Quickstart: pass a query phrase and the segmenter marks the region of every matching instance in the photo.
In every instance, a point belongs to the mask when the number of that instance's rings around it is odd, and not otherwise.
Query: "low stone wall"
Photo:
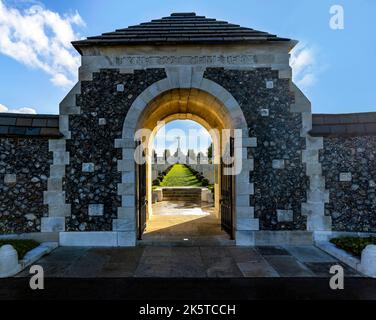
[[[326,181],[326,187],[329,191],[329,203],[325,205],[326,214],[332,216],[332,231],[376,232],[376,136],[361,136],[359,137],[328,137],[324,138],[324,149],[320,151],[320,160]]]
[[[193,187],[192,188],[188,187],[161,187],[152,191],[152,202],[154,203],[164,201],[185,201],[185,199],[184,195],[179,199],[174,199],[172,200],[168,198],[164,195],[164,191],[169,189],[181,194],[182,190],[186,190],[187,194],[191,194],[188,196],[192,196],[190,191],[200,189],[201,191],[198,196],[199,197],[195,200],[197,201],[209,203],[213,203],[214,201],[213,194],[208,188],[200,187],[197,188]],[[198,194],[193,194],[194,197]]]
[[[47,190],[47,182],[49,175],[49,169],[52,162],[52,155],[48,150],[48,139],[24,137],[11,138],[11,137],[4,138],[0,137],[0,234],[6,234],[28,232],[39,232],[41,228],[41,219],[44,215],[48,215],[48,207],[43,202],[43,192]]]
[[[60,137],[59,126],[59,117],[55,115],[39,115],[4,113],[0,113],[0,234],[6,235],[13,234],[27,233],[35,235],[41,231],[41,218],[48,215],[48,207],[44,203],[44,191],[47,191],[48,178],[50,174],[50,166],[53,162],[52,157],[52,152],[49,152],[49,138],[55,139]]]
[[[312,118],[312,128],[310,135],[317,137],[323,137],[323,148],[320,152],[319,157],[325,179],[326,188],[329,192],[329,202],[325,204],[325,214],[332,218],[332,232],[376,232],[376,164],[375,160],[376,154],[376,113],[372,113],[334,114],[315,114]]]

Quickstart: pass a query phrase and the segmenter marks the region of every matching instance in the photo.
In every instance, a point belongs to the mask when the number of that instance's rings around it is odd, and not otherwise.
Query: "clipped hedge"
[[[157,178],[158,179],[153,180],[152,185],[153,186],[160,186],[161,180]]]
[[[350,237],[334,238],[329,241],[334,244],[339,248],[344,250],[358,257],[360,257],[362,252],[368,244],[369,245],[376,245],[376,237]]]
[[[202,182],[202,185],[206,187],[207,186],[209,186],[209,180],[205,178],[203,178],[201,182]]]

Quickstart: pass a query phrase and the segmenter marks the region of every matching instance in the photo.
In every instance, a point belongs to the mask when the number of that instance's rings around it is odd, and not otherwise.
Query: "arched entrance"
[[[168,244],[185,245],[227,242],[230,238],[221,227],[218,207],[215,209],[214,202],[218,203],[214,194],[218,186],[218,176],[214,174],[217,167],[208,152],[210,145],[212,151],[210,155],[215,154],[211,136],[207,130],[197,122],[191,119],[185,119],[183,114],[167,118],[165,122],[158,122],[162,126],[156,133],[152,132],[149,140],[147,170],[148,183],[146,183],[148,198],[147,218],[146,228],[141,236],[144,245],[155,244],[163,245]]]
[[[235,177],[233,176],[226,178],[221,174],[221,159],[222,151],[229,147],[231,136],[234,136],[234,128],[229,113],[220,101],[207,92],[193,88],[191,89],[172,89],[161,94],[152,100],[148,104],[141,114],[138,121],[137,130],[140,134],[139,138],[145,148],[146,166],[143,164],[138,166],[136,178],[137,185],[136,190],[136,196],[138,229],[138,239],[141,240],[147,218],[152,212],[151,172],[152,148],[151,144],[160,122],[167,122],[175,120],[188,119],[192,119],[207,129],[211,134],[214,146],[214,162],[216,165],[216,172],[217,180],[215,184],[215,207],[218,211],[223,229],[227,231],[230,237],[234,238],[234,212],[233,207],[234,183]],[[142,181],[145,174],[147,181]],[[141,170],[145,167],[145,173]],[[227,211],[222,209],[226,207]]]
[[[254,188],[249,180],[249,171],[253,169],[247,156],[248,128],[243,114],[236,100],[224,88],[209,80],[202,78],[197,83],[193,82],[185,86],[175,82],[168,78],[156,83],[143,92],[135,101],[129,111],[125,120],[123,130],[123,139],[116,141],[117,146],[123,148],[123,159],[119,164],[119,169],[122,173],[123,182],[119,187],[119,192],[122,196],[122,208],[119,208],[119,219],[126,220],[129,225],[133,227],[135,237],[141,238],[144,223],[148,214],[151,210],[151,175],[150,161],[146,161],[146,165],[135,165],[133,157],[135,148],[134,136],[142,144],[145,157],[150,160],[151,154],[150,144],[156,132],[161,121],[166,122],[178,119],[192,119],[200,124],[209,131],[212,137],[215,152],[213,161],[216,165],[215,206],[220,214],[223,227],[229,234],[234,239],[241,224],[242,215],[249,207],[249,200]],[[232,169],[237,175],[230,175],[222,163],[222,155],[225,150],[238,160]],[[239,139],[237,143],[233,143],[235,136]],[[140,188],[141,184],[145,184],[146,188]],[[150,134],[139,133],[143,130]],[[249,218],[253,218],[249,212]]]

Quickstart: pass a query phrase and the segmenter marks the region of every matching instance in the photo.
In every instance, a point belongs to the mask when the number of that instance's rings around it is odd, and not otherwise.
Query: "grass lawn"
[[[161,181],[161,186],[167,187],[190,186],[195,186],[199,187],[203,185],[202,184],[192,173],[189,168],[182,164],[175,164],[164,178],[162,182]]]
[[[334,244],[339,248],[344,250],[358,257],[360,257],[363,250],[368,245],[376,245],[376,237],[367,237],[363,238],[359,237],[345,237],[341,238],[334,238],[329,241]]]
[[[4,245],[12,245],[17,252],[18,254],[18,258],[21,259],[24,257],[27,252],[39,246],[39,242],[32,240],[0,240],[0,247]]]

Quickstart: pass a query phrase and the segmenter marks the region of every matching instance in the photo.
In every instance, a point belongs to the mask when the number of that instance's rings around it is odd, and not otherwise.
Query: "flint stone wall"
[[[306,218],[301,213],[301,204],[306,202],[306,193],[308,182],[304,165],[301,158],[301,152],[305,147],[305,139],[300,136],[302,125],[302,117],[300,113],[290,113],[290,105],[294,103],[294,96],[289,87],[289,79],[279,79],[278,72],[269,68],[258,68],[254,70],[229,70],[221,68],[208,68],[204,74],[204,77],[216,82],[222,86],[232,94],[241,107],[249,127],[249,137],[257,137],[257,147],[248,149],[248,158],[254,158],[254,170],[249,177],[255,188],[254,193],[250,200],[250,205],[255,208],[255,217],[260,219],[260,229],[267,230],[306,230]],[[293,210],[293,217],[291,221],[279,221],[277,210]],[[275,167],[276,163],[284,165]],[[274,86],[270,85],[272,80]]]
[[[332,216],[332,225],[333,231],[376,232],[376,136],[361,136],[359,137],[338,137],[324,138],[324,149],[320,151],[320,160],[322,164],[323,172],[326,179],[326,187],[330,192],[330,201],[326,206],[326,215]]]
[[[122,73],[114,69],[104,69],[99,72],[94,73],[92,81],[81,81],[81,94],[77,96],[76,105],[81,108],[81,115],[69,115],[69,123],[71,134],[71,139],[67,141],[67,150],[70,155],[70,163],[66,169],[65,187],[66,193],[66,202],[71,204],[71,216],[66,218],[66,231],[112,231],[112,220],[117,218],[117,208],[121,206],[121,197],[117,192],[117,184],[121,182],[121,175],[117,168],[117,161],[122,159],[121,150],[114,147],[114,139],[121,139],[124,120],[129,109],[136,98],[140,94],[153,83],[167,77],[163,69],[156,69],[136,70],[132,73]],[[89,205],[103,205],[103,213],[96,215],[88,215]],[[82,172],[82,166],[86,162],[94,165],[94,172]]]
[[[49,169],[52,162],[52,154],[48,149],[48,138],[34,138],[28,137],[22,138],[0,137],[0,234],[10,234],[28,232],[39,232],[41,227],[41,218],[48,215],[48,207],[43,204],[43,191],[47,191],[47,181],[49,174]]]

